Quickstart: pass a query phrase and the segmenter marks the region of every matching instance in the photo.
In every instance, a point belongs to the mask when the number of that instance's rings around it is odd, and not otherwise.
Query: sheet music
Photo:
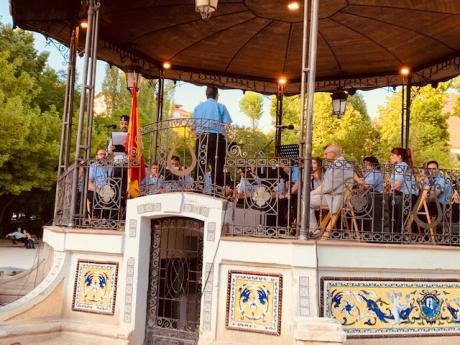
[[[116,146],[117,145],[125,146],[126,140],[128,133],[126,132],[112,132],[112,145]]]

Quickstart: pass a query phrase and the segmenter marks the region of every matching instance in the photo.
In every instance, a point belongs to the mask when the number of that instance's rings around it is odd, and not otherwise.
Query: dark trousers
[[[201,134],[197,139],[196,147],[197,153],[198,167],[197,180],[199,181],[204,178],[205,173],[209,171],[208,162],[211,166],[211,172],[212,184],[224,187],[224,169],[226,154],[226,142],[224,134],[210,133],[207,134]]]
[[[388,219],[389,227],[390,228],[388,232],[398,233],[402,233],[405,231],[404,226],[409,216],[412,211],[413,207],[417,202],[418,196],[411,194],[404,194],[399,192],[395,192],[392,196],[387,196],[387,205],[389,209]],[[403,210],[404,206],[408,201],[409,205],[409,210],[408,214],[404,214]],[[416,224],[414,221],[412,224],[412,229],[416,229]]]

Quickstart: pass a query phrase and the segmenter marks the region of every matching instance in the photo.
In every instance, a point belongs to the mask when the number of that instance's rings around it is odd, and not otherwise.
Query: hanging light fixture
[[[287,6],[289,10],[294,11],[295,11],[300,9],[300,5],[298,1],[289,1],[289,2]]]
[[[348,97],[347,93],[341,90],[339,90],[331,94],[332,101],[333,113],[333,114],[339,118],[343,116],[345,112],[346,106],[346,102]]]
[[[125,71],[126,83],[127,89],[132,92],[132,88],[135,83],[136,86],[136,91],[140,89],[139,88],[141,80],[141,74],[133,68],[129,68]]]
[[[88,25],[88,23],[87,19],[82,19],[79,24],[82,29],[87,29]]]
[[[216,11],[217,10],[218,0],[195,0],[195,10],[201,14],[202,19],[208,19],[211,17],[212,13]]]

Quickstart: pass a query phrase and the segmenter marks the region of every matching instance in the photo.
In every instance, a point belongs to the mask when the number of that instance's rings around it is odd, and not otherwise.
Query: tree
[[[254,92],[247,91],[241,99],[239,103],[240,109],[242,112],[246,114],[251,121],[252,129],[256,129],[257,125],[257,121],[260,119],[263,114],[263,95]]]
[[[362,97],[359,93],[349,98],[344,116],[340,119],[332,115],[332,104],[330,94],[326,93],[316,93],[314,99],[313,126],[313,155],[322,156],[324,146],[333,143],[341,145],[347,158],[353,160],[360,161],[363,157],[372,153],[376,144],[376,131],[367,113],[367,109]],[[294,124],[296,130],[292,131],[284,131],[282,135],[282,144],[294,144],[299,142],[300,112],[300,96],[294,96],[292,97],[285,97],[283,101],[283,123],[288,124]],[[272,96],[271,113],[273,119],[276,115],[276,99]]]
[[[449,136],[447,122],[449,115],[443,112],[443,108],[448,87],[448,83],[442,83],[436,88],[426,86],[413,91],[413,97],[411,109],[410,132],[410,146],[414,160],[414,164],[420,166],[429,160],[434,159],[438,161],[442,166],[447,166],[451,165],[449,151]],[[401,146],[400,140],[401,126],[401,93],[397,92],[387,98],[386,104],[379,108],[379,117],[378,128],[380,135],[380,140],[378,154],[382,160],[387,161],[392,147]]]
[[[126,83],[125,73],[116,67],[111,67],[106,65],[105,77],[102,86],[102,91],[107,107],[107,112],[94,118],[92,149],[93,153],[98,147],[106,147],[110,134],[104,125],[118,123],[119,116],[123,114],[130,114],[131,108],[131,93],[127,90]],[[158,104],[157,95],[158,81],[154,80],[142,79],[137,96],[140,125],[143,126],[156,121]],[[163,109],[163,120],[171,118],[172,114],[175,85],[173,81],[166,80],[164,86]],[[146,136],[142,141],[146,152],[150,144],[150,136]]]
[[[58,110],[62,110],[63,106],[65,86],[61,79],[61,75],[46,66],[47,54],[38,54],[33,47],[33,39],[32,35],[21,30],[14,31],[9,27],[0,25],[0,135],[2,139],[0,143],[0,200],[2,207],[0,214],[0,225],[4,226],[8,224],[15,209],[22,198],[27,198],[26,193],[34,189],[36,193],[45,195],[48,199],[56,180],[56,171],[60,134],[60,121],[61,115]]]

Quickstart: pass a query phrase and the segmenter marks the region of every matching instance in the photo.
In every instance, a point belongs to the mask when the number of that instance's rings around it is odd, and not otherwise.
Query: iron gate
[[[149,289],[147,299],[147,310],[146,331],[144,345],[195,345],[198,340],[200,317],[201,285],[203,241],[203,222],[186,218],[165,218],[152,221],[152,228],[149,277]]]

